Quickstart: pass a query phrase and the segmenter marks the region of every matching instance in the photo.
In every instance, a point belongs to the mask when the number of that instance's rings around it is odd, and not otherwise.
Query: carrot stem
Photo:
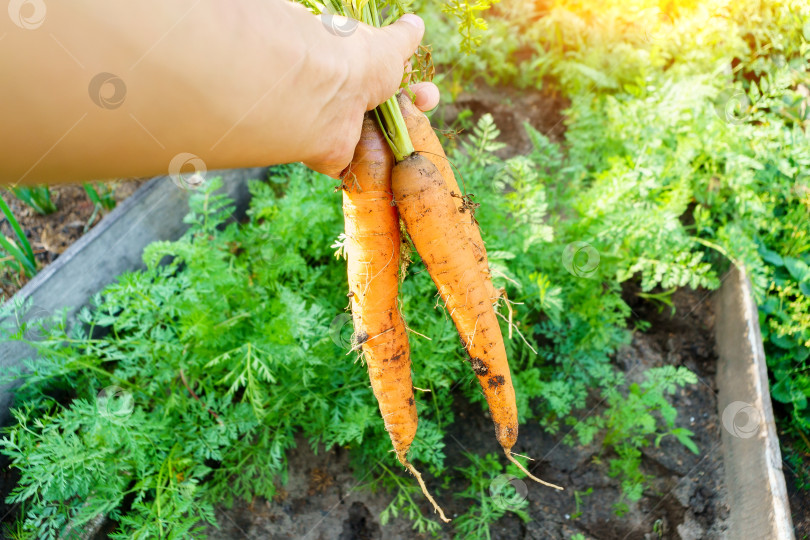
[[[400,162],[410,155],[415,151],[395,95],[391,97],[377,108],[381,114],[378,118],[381,128],[386,135],[386,138],[397,162]]]
[[[394,95],[376,108],[376,118],[391,149],[397,163],[403,160],[415,151],[396,97],[398,96]],[[380,27],[381,23],[376,1],[372,0],[367,3],[360,20],[365,23],[373,26]]]

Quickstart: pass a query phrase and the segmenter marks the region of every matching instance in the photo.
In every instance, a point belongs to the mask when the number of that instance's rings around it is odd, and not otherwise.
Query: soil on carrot
[[[646,368],[668,365],[685,366],[698,375],[699,382],[680,390],[671,399],[678,412],[677,425],[692,430],[701,454],[696,455],[671,438],[664,438],[659,447],[649,446],[643,450],[642,471],[653,478],[639,501],[622,517],[616,515],[611,505],[620,500],[620,483],[607,475],[607,454],[602,453],[598,442],[589,446],[568,446],[533,422],[522,426],[515,452],[536,458],[529,469],[543,479],[566,487],[562,493],[525,480],[531,520],[525,524],[512,512],[491,525],[492,539],[567,539],[577,532],[590,539],[609,540],[686,539],[719,538],[725,529],[729,511],[726,499],[719,423],[716,411],[714,316],[706,291],[680,290],[671,298],[677,308],[675,315],[635,296],[632,284],[626,288],[626,297],[637,318],[653,323],[648,333],[635,332],[631,344],[616,354],[613,361],[631,383],[641,381]],[[249,538],[388,539],[429,538],[412,530],[408,521],[398,517],[382,527],[378,516],[390,500],[390,494],[365,492],[360,486],[370,478],[359,478],[352,473],[346,449],[338,448],[313,454],[303,439],[290,457],[289,481],[272,501],[257,498],[252,504],[217,510],[220,529],[209,529],[209,539]],[[488,415],[477,405],[466,403],[459,395],[456,410],[457,419],[445,439],[447,463],[466,464],[463,451],[482,455],[491,452],[501,456]],[[431,479],[429,489],[438,494],[437,500],[451,518],[468,510],[468,504],[452,495],[464,489],[464,479],[453,476],[439,493],[441,479]],[[452,537],[452,525],[447,525],[440,536],[446,538]],[[426,501],[421,503],[424,514],[432,513]],[[574,493],[583,497],[578,509]]]
[[[101,209],[93,215],[95,209],[82,186],[70,184],[51,187],[51,197],[58,210],[54,213],[43,217],[6,190],[1,190],[0,195],[7,203],[26,234],[34,252],[40,270],[52,262],[74,242],[99,222],[107,212]],[[0,303],[10,297],[29,280],[23,275],[13,274],[0,264]],[[118,204],[129,196],[148,179],[118,180],[114,185],[114,198]],[[7,221],[3,219],[0,223],[0,233],[11,238],[16,238]]]

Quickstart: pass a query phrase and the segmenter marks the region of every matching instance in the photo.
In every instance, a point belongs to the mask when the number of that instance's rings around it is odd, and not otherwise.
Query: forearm
[[[319,77],[321,87],[314,87],[309,71],[326,68],[311,51],[340,48],[341,39],[326,32],[317,18],[282,0],[122,1],[75,0],[48,3],[44,23],[36,30],[22,30],[2,17],[0,49],[0,114],[3,120],[0,134],[3,156],[0,162],[0,182],[9,184],[88,180],[122,176],[144,176],[167,173],[171,158],[184,151],[199,156],[209,169],[263,165],[302,159],[305,130],[291,124],[296,121],[312,124],[307,111],[318,111],[320,94],[326,101],[339,85],[333,78]],[[296,87],[306,103],[293,108],[283,94]],[[111,73],[120,80],[117,93],[114,83],[100,84],[100,73]]]

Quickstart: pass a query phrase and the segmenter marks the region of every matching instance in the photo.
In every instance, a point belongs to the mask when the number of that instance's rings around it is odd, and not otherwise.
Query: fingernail
[[[409,13],[402,16],[399,20],[406,22],[412,25],[420,30],[424,30],[424,21],[418,16],[414,14]]]

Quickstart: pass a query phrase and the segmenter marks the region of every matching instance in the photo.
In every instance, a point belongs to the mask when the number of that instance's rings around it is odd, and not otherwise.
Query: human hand
[[[407,62],[416,49],[424,33],[424,22],[415,15],[407,14],[390,26],[380,29],[362,25],[351,35],[341,39],[350,40],[344,45],[350,50],[340,53],[353,60],[341,66],[346,72],[336,74],[340,86],[327,95],[328,99],[320,103],[320,110],[312,129],[312,138],[308,141],[307,156],[303,161],[309,168],[336,178],[350,162],[356,145],[359,140],[364,114],[392,96],[400,87]],[[409,87],[414,96],[414,103],[422,112],[435,108],[440,98],[438,88],[431,82],[415,83]],[[323,70],[314,70],[314,76],[323,77]]]

